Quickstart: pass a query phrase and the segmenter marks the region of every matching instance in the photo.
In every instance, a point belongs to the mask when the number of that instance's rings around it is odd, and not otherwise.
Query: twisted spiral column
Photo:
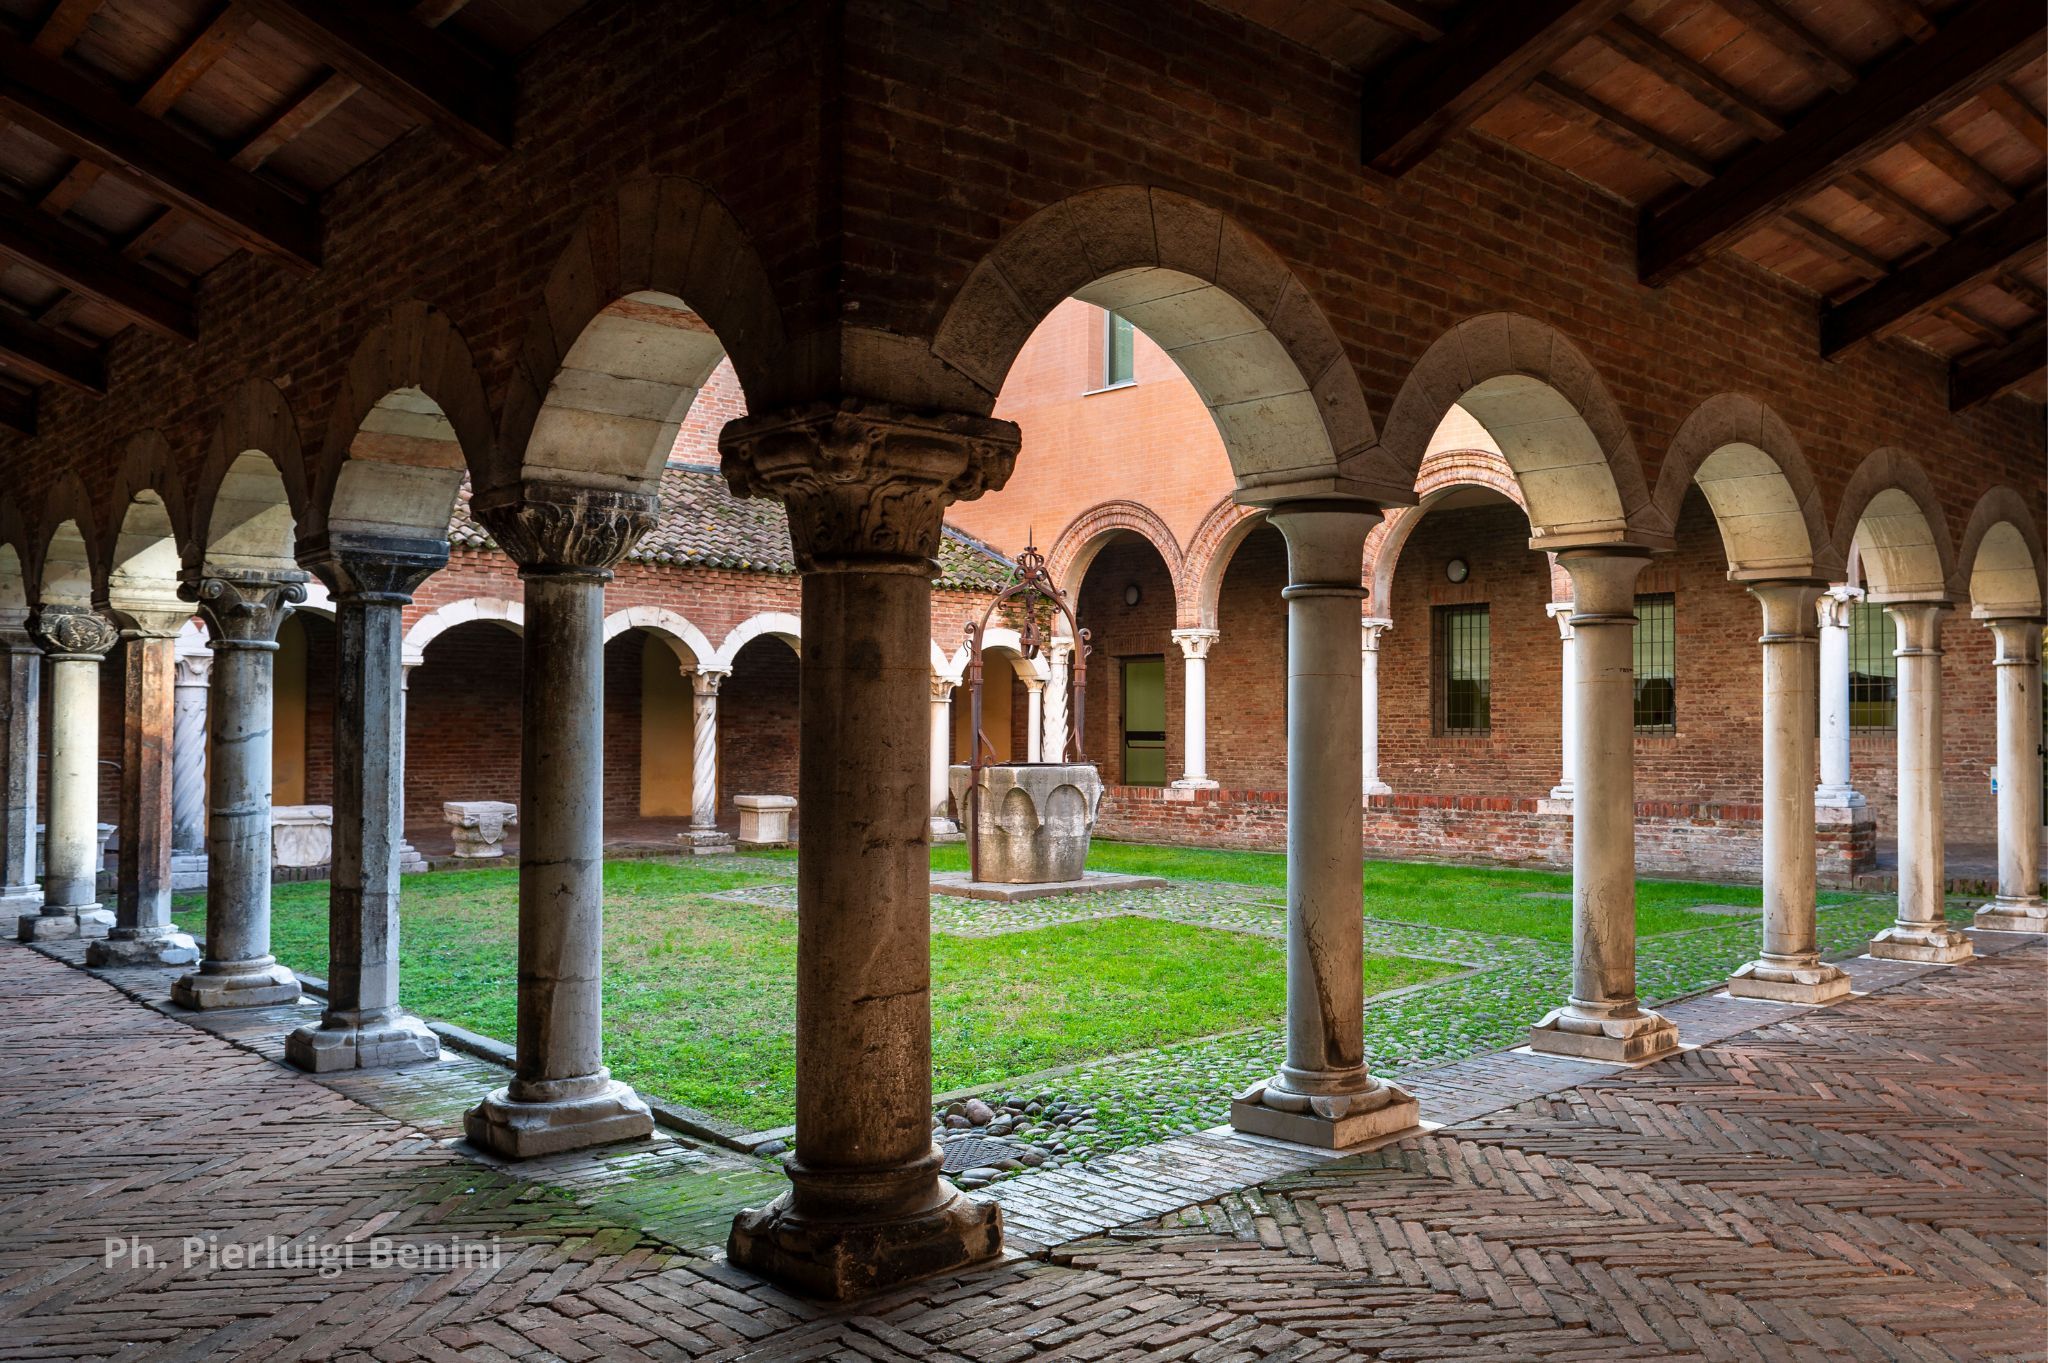
[[[691,838],[699,842],[719,840],[717,826],[718,788],[718,697],[721,684],[730,674],[729,669],[709,669],[699,667],[692,672],[693,700],[693,749]]]

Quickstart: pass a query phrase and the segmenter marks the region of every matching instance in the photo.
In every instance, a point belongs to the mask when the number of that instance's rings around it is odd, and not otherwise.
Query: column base
[[[315,1074],[387,1067],[435,1061],[439,1056],[439,1041],[421,1020],[404,1014],[394,1014],[357,1025],[341,1022],[302,1026],[288,1035],[285,1047],[285,1060],[296,1068]]]
[[[123,937],[118,927],[106,938],[92,942],[87,951],[86,964],[91,967],[186,966],[201,961],[201,953],[194,939],[184,932],[161,930]]]
[[[84,905],[54,913],[38,911],[32,915],[24,911],[18,919],[17,935],[20,942],[102,938],[113,928],[115,914],[96,905]]]
[[[1419,1105],[1412,1095],[1390,1082],[1375,1081],[1373,1087],[1357,1094],[1323,1096],[1304,1094],[1282,1086],[1277,1079],[1256,1084],[1232,1101],[1229,1122],[1237,1131],[1323,1149],[1341,1150],[1419,1126]]]
[[[994,1259],[1003,1251],[1000,1205],[972,1201],[939,1176],[940,1158],[935,1149],[930,1157],[905,1170],[811,1174],[792,1158],[784,1162],[796,1186],[765,1207],[744,1211],[735,1218],[727,1245],[729,1262],[810,1298],[841,1303],[861,1300],[911,1282]],[[806,1210],[806,1202],[836,1203],[845,1200],[837,1215]]]
[[[180,977],[173,985],[170,998],[178,1006],[197,1011],[274,1006],[293,1003],[303,994],[295,973],[268,956],[249,961],[202,962],[199,969]]]
[[[1184,790],[1215,790],[1220,788],[1219,783],[1213,780],[1205,778],[1181,778],[1170,783],[1170,788]]]
[[[426,860],[410,842],[401,840],[396,854],[399,865],[399,869],[402,874],[412,874],[423,873],[431,869]]]
[[[1851,978],[1836,966],[1824,963],[1797,964],[1760,960],[1744,965],[1730,978],[1727,988],[1730,996],[1786,1003],[1817,1006],[1828,1004],[1849,996],[1852,990]]]
[[[39,913],[42,905],[42,891],[40,886],[35,884],[0,887],[0,917],[17,916]]]
[[[1816,807],[1858,809],[1866,807],[1867,801],[1861,793],[1850,787],[1837,787],[1821,786],[1816,788],[1814,800]]]
[[[965,833],[950,819],[940,816],[934,816],[929,819],[930,833],[930,841],[935,844],[965,842]]]
[[[678,843],[689,853],[699,855],[731,854],[736,851],[735,843],[729,835],[719,830],[698,830],[692,829],[678,835]]]
[[[1626,1013],[1595,1012],[1575,1003],[1552,1011],[1531,1027],[1529,1043],[1531,1051],[1610,1063],[1633,1064],[1653,1060],[1679,1050],[1680,1043],[1676,1026],[1652,1010],[1634,1008]]]
[[[2048,933],[2048,903],[2039,898],[2011,899],[2000,897],[1979,907],[1974,915],[1973,927],[1983,930],[2022,933]]]
[[[518,1082],[495,1091],[464,1116],[465,1135],[472,1145],[508,1160],[523,1160],[651,1136],[654,1124],[648,1107],[629,1086],[610,1079],[608,1070],[600,1070],[597,1075],[525,1085]]]
[[[1924,963],[1953,964],[1973,959],[1974,947],[1967,937],[1943,924],[1896,924],[1879,933],[1868,945],[1868,954],[1874,958]]]

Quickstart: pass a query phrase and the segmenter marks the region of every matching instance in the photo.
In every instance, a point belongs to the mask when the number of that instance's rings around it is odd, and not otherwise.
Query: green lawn
[[[1115,917],[979,938],[935,936],[933,943],[933,1069],[937,1091],[989,1083],[1066,1063],[1272,1022],[1282,1010],[1286,963],[1279,943],[1247,935],[1144,918]],[[792,1119],[796,919],[790,912],[705,897],[771,876],[668,862],[613,862],[606,865],[606,1042],[608,1062],[621,1078],[658,1096],[758,1128]],[[406,878],[402,952],[402,1001],[414,1011],[509,1041],[515,1028],[516,868],[505,867]],[[296,970],[326,974],[326,884],[278,885],[273,894],[273,951]],[[1405,957],[1368,957],[1365,990],[1370,995],[1454,973],[1458,966]],[[188,927],[203,928],[203,912],[188,906],[178,916]]]

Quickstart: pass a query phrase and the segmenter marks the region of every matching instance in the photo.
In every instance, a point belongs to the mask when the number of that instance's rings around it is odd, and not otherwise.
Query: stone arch
[[[106,521],[112,532],[104,546],[106,557],[96,565],[98,593],[118,615],[139,611],[190,611],[176,597],[179,571],[190,536],[186,506],[169,445],[160,432],[151,428],[129,438],[114,485],[114,495]]]
[[[1008,650],[1012,669],[1019,678],[1044,682],[1050,675],[1050,666],[1043,654],[1035,658],[1025,658],[1022,637],[1014,628],[992,624],[984,635],[984,657],[990,649]],[[964,642],[957,655],[958,666],[963,676],[969,658],[968,647]]]
[[[307,505],[303,454],[296,420],[282,392],[267,380],[251,378],[240,383],[224,404],[209,435],[201,474],[192,488],[189,509],[191,534],[185,549],[184,564],[187,575],[196,575],[208,567],[262,571],[296,568],[296,529]]]
[[[718,667],[730,670],[740,650],[753,640],[764,635],[779,638],[801,657],[801,622],[798,616],[783,612],[763,612],[743,621],[727,634],[713,656]]]
[[[1069,296],[1120,313],[1167,351],[1201,396],[1224,442],[1241,492],[1267,497],[1334,492],[1405,501],[1406,487],[1376,449],[1373,425],[1355,369],[1320,305],[1276,252],[1217,209],[1166,189],[1123,184],[1090,190],[1045,207],[1006,233],[973,269],[935,327],[932,354],[968,381],[969,398],[986,414],[1029,335],[1060,302]]]
[[[1744,394],[1724,393],[1705,400],[1682,423],[1662,463],[1655,502],[1666,523],[1675,527],[1688,489],[1696,482],[1712,509],[1733,573],[1750,580],[1780,577],[1840,579],[1845,566],[1836,553],[1814,477],[1791,430],[1767,404]]]
[[[679,663],[687,667],[713,667],[717,652],[700,629],[678,613],[659,606],[642,604],[627,607],[608,616],[603,624],[603,639],[607,643],[629,630],[643,629],[659,637],[675,654]]]
[[[459,625],[479,621],[495,622],[515,634],[523,634],[524,610],[521,602],[495,597],[473,597],[445,604],[425,614],[407,630],[402,647],[404,666],[415,666],[424,661],[425,648],[438,636]]]
[[[1101,503],[1082,512],[1060,533],[1046,554],[1047,567],[1053,581],[1069,593],[1070,600],[1095,557],[1118,533],[1132,533],[1148,541],[1166,564],[1175,586],[1177,604],[1184,570],[1184,555],[1170,528],[1154,510],[1139,503],[1122,499]]]
[[[95,565],[98,561],[98,540],[90,501],[76,475],[67,475],[50,489],[37,525],[29,595],[36,604],[91,606],[96,588]]]
[[[1367,612],[1385,616],[1389,604],[1393,577],[1405,544],[1419,526],[1424,515],[1456,487],[1477,487],[1498,493],[1528,513],[1522,487],[1506,457],[1500,451],[1464,441],[1453,426],[1461,416],[1479,439],[1491,439],[1475,421],[1455,406],[1442,423],[1417,477],[1416,491],[1421,499],[1415,507],[1392,508],[1367,536],[1365,553],[1368,593]],[[1447,430],[1452,433],[1451,443],[1444,443]]]
[[[496,489],[524,477],[650,491],[696,392],[728,353],[750,409],[788,397],[783,324],[765,266],[733,215],[703,186],[682,177],[636,177],[586,213],[565,244],[535,307],[511,382],[500,430],[487,467],[477,469],[479,488]]]
[[[1208,513],[1190,540],[1187,555],[1187,573],[1192,591],[1181,592],[1177,600],[1177,628],[1218,628],[1218,611],[1224,575],[1236,550],[1253,530],[1266,521],[1263,511],[1226,500]]]
[[[1963,577],[1958,595],[1966,593],[1977,618],[2041,617],[2048,602],[2048,553],[2044,553],[2042,535],[2023,497],[2010,488],[2000,487],[1988,491],[1975,506],[1958,551],[1957,566]]]
[[[419,301],[399,303],[357,346],[329,414],[319,459],[309,472],[310,494],[303,531],[309,541],[333,532],[443,539],[466,470],[487,465],[494,437],[490,406],[466,341],[444,314]]]
[[[949,655],[941,647],[935,639],[929,641],[932,676],[935,681],[950,682],[957,685],[962,681],[961,660],[962,655]]]
[[[1671,527],[1651,500],[1633,437],[1606,385],[1585,355],[1555,327],[1518,315],[1494,312],[1458,323],[1429,347],[1402,384],[1388,417],[1381,445],[1412,488],[1436,433],[1454,407],[1462,407],[1486,432],[1514,470],[1532,526],[1533,547],[1547,550],[1607,543],[1633,543],[1660,549],[1672,545]]]
[[[1868,456],[1849,479],[1837,517],[1833,539],[1836,554],[1844,564],[1855,553],[1872,601],[1949,600],[1957,564],[1939,498],[1925,469],[1905,451],[1884,447]]]
[[[0,500],[0,627],[19,628],[26,616],[31,598],[29,589],[31,564],[30,537],[18,512],[11,502]]]

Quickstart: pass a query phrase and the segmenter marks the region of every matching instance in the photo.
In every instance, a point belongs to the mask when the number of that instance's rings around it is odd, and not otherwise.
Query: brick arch
[[[1189,589],[1178,587],[1177,628],[1218,628],[1220,593],[1226,570],[1238,546],[1265,518],[1263,510],[1226,498],[1213,507],[1190,538],[1186,558],[1186,576]]]
[[[1505,487],[1498,478],[1467,477],[1465,468],[1450,463],[1437,478],[1426,478],[1427,488],[1416,507],[1393,509],[1368,537],[1366,547],[1368,582],[1367,610],[1371,615],[1384,616],[1389,613],[1394,576],[1404,548],[1426,515],[1456,487],[1475,486],[1499,493],[1527,511],[1511,473],[1505,475]]]
[[[67,474],[50,488],[32,534],[33,554],[29,573],[30,599],[40,604],[90,605],[95,590],[94,565],[98,556],[98,536],[91,501],[76,474]]]
[[[1768,405],[1748,395],[1724,392],[1701,403],[1683,422],[1662,462],[1655,502],[1666,523],[1675,527],[1688,489],[1697,482],[1713,511],[1732,570],[1752,575],[1840,578],[1845,567],[1836,553],[1815,479],[1792,431]]]
[[[1974,613],[1985,618],[2004,616],[2041,616],[2048,599],[2048,553],[2044,553],[2042,534],[2024,498],[2011,488],[1997,487],[1984,494],[1974,509],[1959,548],[1956,565]]]
[[[1909,453],[1893,448],[1880,448],[1867,457],[1848,480],[1837,516],[1833,539],[1836,554],[1846,564],[1854,552],[1864,577],[1864,583],[1873,593],[1888,599],[1949,599],[1958,594],[1957,564],[1941,502],[1925,469]]]
[[[1070,604],[1077,599],[1080,584],[1096,555],[1119,533],[1135,534],[1150,543],[1166,565],[1176,594],[1176,613],[1180,612],[1184,555],[1170,527],[1152,509],[1138,502],[1120,499],[1102,503],[1083,511],[1060,533],[1046,554],[1047,569],[1053,581],[1067,593]],[[1064,621],[1054,627],[1064,632]]]
[[[1075,297],[1122,314],[1169,353],[1200,395],[1215,421],[1241,487],[1277,494],[1337,490],[1398,496],[1406,489],[1384,479],[1364,393],[1344,348],[1315,297],[1274,250],[1217,209],[1168,190],[1121,184],[1092,190],[1044,207],[1008,231],[974,268],[937,323],[931,349],[986,415],[1028,337],[1063,299]]]
[[[399,303],[357,346],[328,416],[321,451],[307,472],[310,494],[302,532],[309,540],[352,527],[403,528],[437,540],[444,536],[465,471],[487,466],[495,436],[491,410],[466,340],[444,314],[419,301]]]
[[[404,666],[416,666],[423,662],[425,649],[440,635],[460,625],[481,621],[496,623],[516,634],[523,634],[524,612],[523,603],[495,597],[473,597],[445,604],[421,617],[407,631],[402,644]]]
[[[176,586],[184,551],[191,538],[184,492],[168,442],[158,430],[138,432],[127,441],[104,523],[110,528],[95,566],[96,592],[116,611],[177,608]]]
[[[603,625],[603,639],[608,643],[620,635],[634,629],[642,629],[659,637],[676,654],[679,663],[694,667],[715,668],[717,652],[700,629],[677,612],[658,606],[642,604],[627,607],[607,617]]]
[[[1673,531],[1650,497],[1633,436],[1605,384],[1586,356],[1555,327],[1520,315],[1493,312],[1458,323],[1429,347],[1399,388],[1386,423],[1381,445],[1409,488],[1418,480],[1433,437],[1453,407],[1461,407],[1486,430],[1516,475],[1536,540],[1554,540],[1545,549],[1624,542],[1668,549]]]
[[[584,215],[555,263],[533,313],[504,404],[503,419],[485,467],[475,469],[479,491],[499,488],[525,477],[652,487],[696,391],[728,354],[751,410],[791,398],[783,324],[765,266],[731,212],[704,186],[680,176],[634,178]]]
[[[303,518],[307,500],[299,425],[286,398],[273,382],[252,377],[239,384],[223,402],[208,434],[204,461],[188,502],[191,531],[183,556],[186,575],[198,575],[208,563],[265,569],[296,568],[296,527]]]

